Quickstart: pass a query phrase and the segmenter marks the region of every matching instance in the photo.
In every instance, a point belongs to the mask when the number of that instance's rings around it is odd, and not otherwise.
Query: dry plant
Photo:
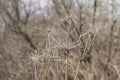
[[[5,30],[0,37],[0,80],[120,80],[120,67],[119,56],[120,41],[119,43],[120,38],[118,34],[120,33],[120,27],[119,29],[118,19],[114,20],[115,16],[115,10],[114,12],[115,4],[114,6],[116,0],[112,0],[112,11],[108,14],[112,16],[110,19],[105,15],[102,18],[102,8],[103,3],[107,6],[107,1],[95,0],[91,1],[87,0],[51,0],[46,4],[48,4],[45,8],[46,11],[44,12],[40,6],[36,9],[31,1],[28,5],[21,0],[20,1],[16,0],[10,0],[6,1],[0,0],[0,21],[4,22],[5,26]],[[88,9],[92,6],[92,10]],[[106,13],[105,10],[103,10],[103,13]],[[46,13],[47,14],[42,14],[42,12]]]

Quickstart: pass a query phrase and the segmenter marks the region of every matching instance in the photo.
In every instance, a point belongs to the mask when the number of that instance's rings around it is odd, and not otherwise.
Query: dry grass
[[[62,19],[55,22],[51,25],[49,25],[46,27],[42,27],[39,29],[45,32],[41,34],[45,36],[45,44],[39,44],[43,46],[41,47],[40,47],[36,50],[34,50],[30,48],[26,48],[26,46],[16,50],[8,49],[8,51],[6,52],[0,48],[0,80],[120,80],[120,62],[119,56],[120,58],[119,44],[116,49],[116,44],[119,43],[120,38],[116,38],[112,39],[114,36],[114,30],[110,35],[109,32],[104,31],[106,27],[109,28],[108,26],[98,25],[93,25],[89,23],[84,23],[83,26],[83,32],[80,34],[77,33],[76,28],[80,25],[78,20],[77,17],[79,12],[77,13],[71,13],[71,15],[67,16]],[[115,41],[114,43],[114,39],[119,41]],[[111,41],[108,37],[110,37]],[[14,49],[16,46],[15,44]]]

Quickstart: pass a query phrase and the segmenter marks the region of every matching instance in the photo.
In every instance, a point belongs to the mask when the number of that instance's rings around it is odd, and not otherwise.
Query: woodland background
[[[120,16],[120,0],[0,0],[0,80],[120,80]]]

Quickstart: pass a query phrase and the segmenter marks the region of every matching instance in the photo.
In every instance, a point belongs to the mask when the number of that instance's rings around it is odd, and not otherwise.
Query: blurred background
[[[0,80],[120,80],[120,16],[120,0],[0,0]]]

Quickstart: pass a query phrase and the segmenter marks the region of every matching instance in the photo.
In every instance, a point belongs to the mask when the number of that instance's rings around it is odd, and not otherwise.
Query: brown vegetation
[[[120,4],[118,0],[47,0],[43,0],[43,4],[33,2],[36,0],[27,0],[24,2],[26,0],[0,0],[0,80],[120,80],[120,36],[119,17],[118,17],[120,13],[119,8]],[[46,3],[46,4],[43,8],[42,6]]]

